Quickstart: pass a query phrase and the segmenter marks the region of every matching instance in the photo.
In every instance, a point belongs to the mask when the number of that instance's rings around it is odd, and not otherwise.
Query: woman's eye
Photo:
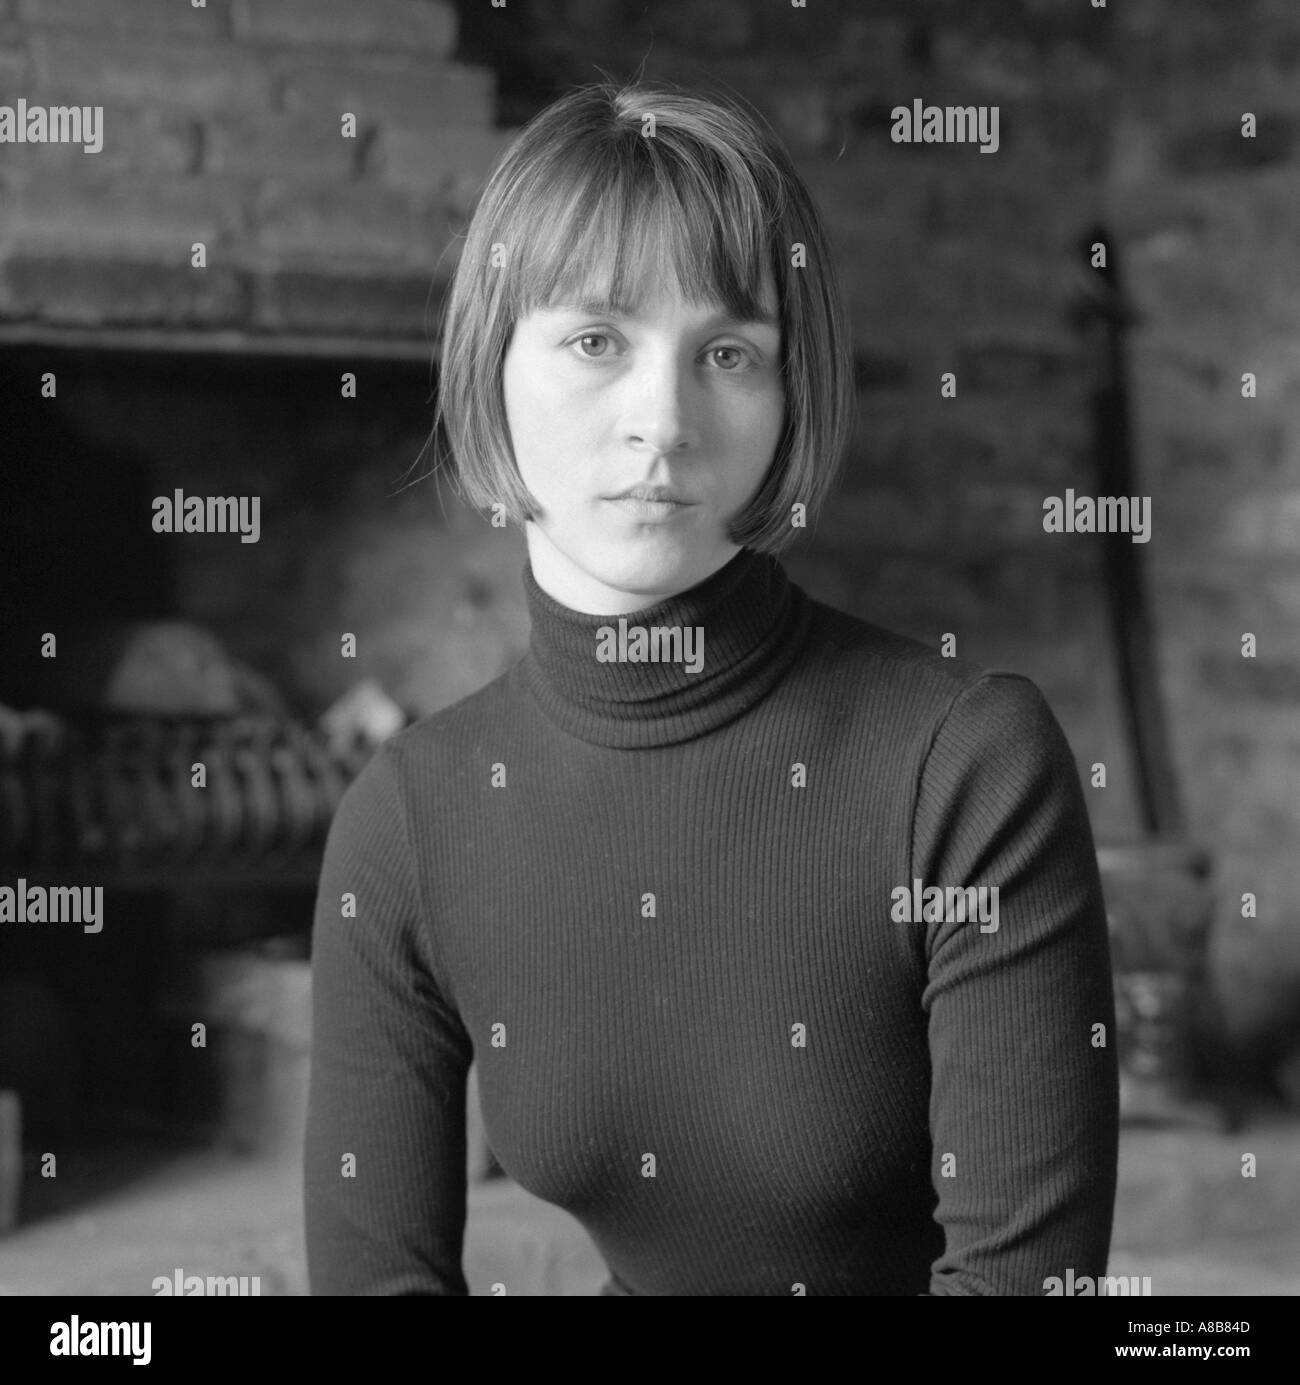
[[[583,343],[591,341],[603,341],[607,342],[610,340],[606,334],[598,333],[587,333],[573,340],[575,341],[570,344],[579,346]],[[585,351],[582,354],[588,359],[599,359],[606,353],[601,353],[595,357],[587,356]]]
[[[716,357],[721,353],[729,359],[718,363],[718,368],[724,373],[739,373],[747,368],[744,362],[749,353],[740,347],[732,345],[723,345],[710,348],[705,352],[705,356]],[[569,347],[577,349],[584,360],[602,360],[612,353],[604,350],[593,353],[587,351],[585,344],[591,342],[609,343],[611,339],[607,333],[584,333],[568,342]]]
[[[742,348],[731,345],[725,345],[711,348],[708,354],[713,355],[720,353],[730,353],[733,357],[742,358],[748,354]],[[726,373],[737,373],[746,367],[741,363],[734,366],[721,366]]]

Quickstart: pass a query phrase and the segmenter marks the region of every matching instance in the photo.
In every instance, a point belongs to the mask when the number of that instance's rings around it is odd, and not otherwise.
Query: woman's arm
[[[934,738],[921,779],[913,828],[913,875],[926,886],[997,886],[997,913],[986,922],[946,920],[911,926],[925,928],[928,982],[922,999],[930,1020],[932,1176],[947,1248],[932,1267],[932,1295],[1043,1294],[1049,1277],[1104,1275],[1111,1233],[1117,1169],[1118,1093],[1113,989],[1105,913],[1092,835],[1076,768],[1066,739],[1035,684],[1017,675],[988,674],[958,695]]]
[[[330,830],[317,894],[312,951],[313,1031],[305,1165],[305,1224],[309,1280],[312,1294],[468,1294],[461,1263],[466,1204],[465,1091],[472,1046],[455,1012],[438,989],[431,963],[432,942],[414,883],[406,828],[388,748],[382,746],[344,795]]]

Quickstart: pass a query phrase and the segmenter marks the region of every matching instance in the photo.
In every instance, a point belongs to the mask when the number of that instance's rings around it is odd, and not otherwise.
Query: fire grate
[[[92,877],[116,888],[172,888],[210,881],[255,886],[314,886],[330,821],[345,788],[373,753],[374,743],[360,736],[342,745],[303,723],[260,716],[209,717],[96,714],[70,719],[37,712],[0,737],[0,867],[8,874]]]

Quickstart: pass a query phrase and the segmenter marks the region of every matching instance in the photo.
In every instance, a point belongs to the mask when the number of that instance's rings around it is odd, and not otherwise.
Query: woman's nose
[[[691,385],[688,371],[675,362],[661,358],[644,364],[632,377],[626,429],[628,440],[645,444],[657,452],[669,453],[690,445],[695,435],[692,404],[688,396]]]

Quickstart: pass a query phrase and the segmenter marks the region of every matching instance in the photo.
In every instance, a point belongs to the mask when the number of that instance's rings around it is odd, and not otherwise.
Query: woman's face
[[[739,551],[726,537],[726,527],[757,491],[773,460],[784,417],[780,327],[772,323],[730,321],[719,305],[691,306],[675,291],[643,291],[630,317],[565,304],[536,310],[516,323],[503,364],[504,403],[519,475],[539,506],[525,528],[534,577],[545,592],[571,609],[598,614],[627,614],[701,583]],[[683,503],[651,505],[615,497],[636,486],[661,487]],[[764,287],[766,308],[776,320],[775,287],[769,271]]]

